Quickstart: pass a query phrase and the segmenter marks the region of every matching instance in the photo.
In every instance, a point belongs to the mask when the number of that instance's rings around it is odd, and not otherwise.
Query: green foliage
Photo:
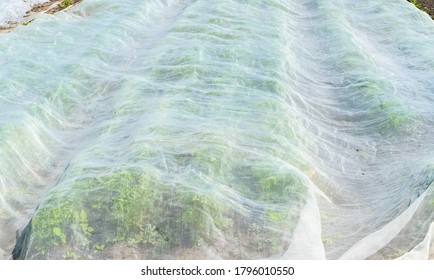
[[[131,244],[154,245],[160,245],[165,242],[156,230],[155,223],[155,216],[162,214],[158,211],[162,209],[154,206],[163,199],[158,192],[161,192],[164,187],[155,182],[149,177],[132,173],[124,172],[111,177],[103,184],[110,189],[116,189],[112,202],[112,211],[108,213],[111,221],[114,223],[115,229],[110,238],[118,241],[122,240]]]
[[[60,5],[61,8],[66,8],[72,5],[72,0],[64,0]]]
[[[226,230],[232,227],[232,221],[228,218],[225,215],[227,211],[221,203],[216,199],[204,194],[198,194],[191,192],[187,192],[180,195],[179,200],[180,204],[183,205],[184,209],[177,221],[179,227],[183,229],[185,233],[183,242],[189,245],[200,245],[203,240],[212,240],[215,235],[214,230],[217,228],[221,230]]]
[[[422,10],[424,10],[423,6],[419,3],[418,2],[417,0],[411,0],[412,3],[418,8]]]
[[[253,167],[252,170],[253,175],[258,183],[260,198],[266,201],[275,202],[285,202],[293,200],[294,198],[302,193],[301,184],[295,180],[296,177],[289,173],[288,174],[284,173],[280,174],[275,172],[270,172],[271,170],[267,167]]]
[[[40,255],[44,255],[50,250],[66,245],[70,245],[79,250],[93,248],[96,254],[104,252],[108,245],[120,242],[125,242],[134,246],[154,248],[158,252],[168,247],[199,245],[201,239],[210,238],[213,225],[209,221],[211,217],[220,228],[226,226],[230,223],[222,216],[223,207],[211,198],[184,191],[171,198],[175,207],[165,199],[170,191],[170,187],[160,183],[149,176],[133,171],[116,173],[106,176],[93,179],[86,179],[75,183],[73,190],[69,194],[52,193],[50,198],[38,212],[33,221],[34,231],[32,237],[34,241],[34,249]],[[88,191],[92,191],[92,196],[87,197],[82,194]]]
[[[267,231],[268,239],[265,240],[269,242],[270,247],[269,249],[271,254],[276,254],[282,251],[288,244],[289,240],[286,240],[285,236],[288,232],[292,232],[295,227],[295,223],[293,222],[293,218],[288,208],[274,207],[268,207],[264,212],[265,220],[267,224]]]
[[[69,250],[63,255],[62,256],[63,258],[67,260],[76,260],[80,259],[80,256],[74,252]]]
[[[374,118],[383,120],[379,132],[386,136],[392,136],[397,134],[413,132],[417,129],[418,119],[414,112],[412,112],[401,99],[393,94],[394,86],[388,80],[372,77],[362,80],[364,81],[355,81],[350,88],[353,95],[353,104],[349,105],[353,107],[355,106],[359,107],[363,106],[367,118]]]
[[[95,250],[99,251],[103,251],[105,247],[105,245],[103,245],[95,244],[94,247]]]
[[[215,176],[227,174],[230,170],[228,164],[232,160],[228,157],[231,153],[231,148],[224,145],[213,145],[212,147],[208,146],[203,147],[196,150],[191,156],[189,160],[192,165],[205,174],[215,175]]]
[[[222,169],[221,162],[208,171],[217,173],[230,184],[236,185],[238,176],[250,183],[236,188],[242,193],[256,192],[255,197],[268,205],[254,215],[234,215],[234,210],[220,198],[213,196],[212,185],[205,187],[200,191],[192,186],[205,183],[198,177],[192,177],[189,181],[192,185],[166,184],[159,179],[149,175],[138,169],[131,169],[77,181],[70,186],[68,192],[53,191],[50,195],[50,199],[43,204],[33,220],[32,246],[37,255],[43,256],[50,252],[50,257],[61,257],[71,259],[96,257],[102,259],[115,244],[123,244],[145,251],[155,257],[165,252],[179,248],[192,248],[205,244],[213,244],[223,235],[240,243],[245,250],[251,250],[252,246],[265,256],[279,252],[287,246],[286,238],[288,229],[292,230],[294,222],[287,205],[294,207],[302,200],[303,189],[292,173],[278,172],[270,167],[259,166],[240,169],[223,168],[233,175],[218,171]],[[177,160],[186,161],[196,167],[216,162],[210,158],[197,154],[184,157],[177,156]],[[251,237],[248,242],[245,237]],[[241,169],[244,174],[239,173]]]
[[[86,211],[82,209],[80,213],[79,219],[80,225],[80,227],[85,234],[87,235],[91,235],[94,230],[93,228],[88,225],[88,221]]]
[[[383,99],[380,103],[380,107],[383,113],[386,115],[387,119],[384,127],[386,132],[413,132],[416,128],[416,117],[410,112],[404,109],[404,105],[403,103],[393,99],[385,101]]]
[[[58,193],[54,193],[51,199],[47,201],[47,204],[41,208],[35,216],[32,222],[32,237],[34,240],[34,245],[39,254],[45,255],[50,248],[67,244],[72,242],[71,232],[79,230],[79,225],[75,222],[80,219],[80,210],[85,211],[80,209],[80,200],[76,200],[69,197],[58,197]]]

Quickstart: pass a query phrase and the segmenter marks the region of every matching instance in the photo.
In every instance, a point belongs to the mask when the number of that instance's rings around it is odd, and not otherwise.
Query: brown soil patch
[[[38,4],[34,5],[31,10],[26,12],[26,15],[33,13],[36,13],[43,12],[49,9],[53,3],[53,2],[57,2],[55,0],[54,1],[46,2],[47,3]]]
[[[0,33],[4,32],[8,32],[13,29],[20,25],[26,25],[33,21],[36,15],[42,13],[53,14],[60,11],[71,7],[82,1],[80,0],[71,0],[69,5],[66,4],[66,0],[49,0],[48,2],[33,5],[31,9],[27,11],[21,22],[10,21],[6,25],[2,26],[0,24]]]
[[[412,3],[417,7],[423,11],[424,11],[427,13],[434,19],[434,0],[407,0]]]
[[[12,21],[8,22],[6,26],[0,26],[0,32],[7,32],[16,27],[19,26],[20,23],[16,22],[10,22]]]
[[[47,13],[49,14],[53,14],[57,12],[65,9],[75,5],[80,2],[82,1],[80,0],[70,0],[70,6],[66,7],[65,5],[65,1],[50,0],[52,1],[50,2],[58,2],[57,5],[56,5],[48,10]]]

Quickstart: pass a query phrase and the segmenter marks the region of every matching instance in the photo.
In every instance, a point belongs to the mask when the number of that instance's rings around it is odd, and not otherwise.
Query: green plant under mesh
[[[71,4],[72,6],[72,0],[64,0],[60,5],[61,8],[66,8],[70,6]]]
[[[253,188],[260,190],[259,199],[265,203],[263,207],[254,206],[260,210],[249,213],[238,212],[220,199],[205,191],[200,192],[179,184],[167,184],[138,170],[122,171],[99,177],[85,179],[75,182],[66,192],[53,191],[48,199],[39,209],[32,222],[32,226],[30,254],[39,258],[53,257],[64,258],[107,258],[107,252],[117,244],[123,244],[146,252],[153,257],[158,257],[178,248],[197,248],[217,242],[223,235],[232,242],[239,242],[245,250],[253,250],[263,255],[271,255],[282,251],[287,244],[285,234],[294,227],[294,214],[282,204],[301,199],[294,194],[299,190],[298,182],[289,175],[275,174],[271,176],[272,168],[251,168],[250,181],[254,184]],[[246,186],[238,189],[241,193],[247,190]],[[272,202],[281,206],[265,206]]]

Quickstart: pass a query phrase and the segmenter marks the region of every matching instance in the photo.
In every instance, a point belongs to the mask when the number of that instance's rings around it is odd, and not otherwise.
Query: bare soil
[[[413,3],[420,9],[426,12],[427,13],[434,19],[434,0],[419,0],[415,1],[411,0],[407,0],[412,3]]]
[[[71,7],[82,1],[80,0],[71,0],[69,6],[66,7],[65,0],[50,0],[40,4],[36,4],[32,6],[32,8],[28,11],[26,13],[22,20],[23,21],[18,22],[14,21],[9,21],[6,25],[2,26],[0,24],[0,33],[4,32],[8,32],[13,29],[20,25],[26,25],[34,20],[35,16],[42,13],[53,14],[60,11]]]

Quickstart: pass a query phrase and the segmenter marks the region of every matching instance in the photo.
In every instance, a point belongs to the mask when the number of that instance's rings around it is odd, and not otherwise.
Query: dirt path
[[[427,13],[434,19],[434,0],[407,0],[412,3],[417,7],[423,11],[424,11]]]
[[[8,32],[13,29],[20,25],[26,25],[34,20],[37,15],[42,13],[53,14],[57,12],[71,7],[82,1],[82,0],[50,0],[46,2],[32,6],[31,10],[27,11],[22,20],[20,21],[10,21],[6,24],[8,25],[0,26],[0,33],[4,32]]]

